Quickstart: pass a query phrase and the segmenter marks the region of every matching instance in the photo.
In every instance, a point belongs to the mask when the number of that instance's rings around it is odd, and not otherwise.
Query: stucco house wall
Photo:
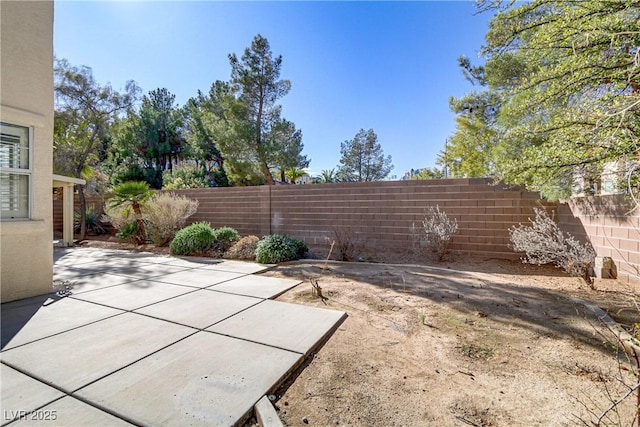
[[[24,219],[0,219],[0,300],[4,302],[52,292],[53,253],[52,236],[52,166],[53,110],[53,1],[0,1],[0,121],[8,124],[29,127],[31,136],[30,161],[29,217]]]

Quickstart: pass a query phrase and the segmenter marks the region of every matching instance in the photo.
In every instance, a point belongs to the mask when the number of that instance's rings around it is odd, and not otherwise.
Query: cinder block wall
[[[558,207],[559,224],[562,229],[572,234],[578,238],[589,239],[598,255],[612,258],[617,268],[618,278],[629,283],[640,283],[640,208],[633,210],[633,204],[622,195],[615,196],[597,196],[577,198],[561,204]]]
[[[402,181],[362,183],[349,183],[196,189],[174,191],[199,201],[199,209],[188,222],[207,221],[215,227],[228,226],[236,228],[243,235],[252,234],[260,236],[275,233],[286,234],[304,241],[310,245],[326,244],[325,238],[335,239],[334,231],[351,234],[355,241],[373,250],[408,250],[411,245],[410,226],[423,220],[425,208],[437,205],[459,224],[459,233],[455,236],[451,245],[451,250],[501,258],[519,258],[509,248],[509,228],[520,223],[527,224],[534,215],[533,209],[538,206],[554,211],[557,205],[539,200],[539,193],[501,186],[494,186],[484,179],[460,179],[454,180]],[[601,196],[573,199],[557,206],[559,226],[583,241],[591,240],[599,256],[611,256],[617,267],[619,279],[631,282],[640,282],[640,208],[627,215],[633,206],[622,196]],[[54,230],[62,230],[61,201],[54,201]],[[87,197],[87,203],[102,208],[102,200],[98,197]]]
[[[539,206],[556,207],[539,200],[539,194],[501,186],[493,186],[485,179],[446,180],[319,184],[291,186],[269,186],[181,190],[176,192],[201,201],[197,212],[188,222],[208,221],[215,227],[232,226],[242,234],[266,235],[275,233],[284,234],[300,239],[311,245],[326,244],[325,238],[335,239],[334,231],[351,234],[355,241],[371,249],[407,250],[411,244],[410,226],[414,223],[419,224],[424,217],[425,208],[437,205],[459,223],[459,233],[455,236],[451,245],[451,250],[505,258],[518,258],[508,247],[509,239],[508,229],[515,224],[527,222],[533,215],[533,208]]]

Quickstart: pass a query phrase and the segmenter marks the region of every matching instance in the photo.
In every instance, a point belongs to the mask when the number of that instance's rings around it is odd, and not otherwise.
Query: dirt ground
[[[297,376],[276,393],[278,413],[285,425],[422,426],[542,426],[583,425],[595,419],[612,402],[608,396],[617,397],[625,391],[618,379],[633,380],[628,371],[620,371],[613,350],[605,345],[599,321],[583,307],[563,295],[586,299],[606,308],[621,322],[640,322],[632,301],[637,292],[616,281],[596,281],[596,291],[582,284],[580,279],[565,277],[556,269],[498,260],[467,259],[440,264],[433,267],[354,263],[329,263],[326,270],[323,262],[301,262],[279,267],[267,274],[305,279],[301,285],[281,296],[279,300],[346,311],[349,317]],[[629,399],[619,411],[628,426],[635,407],[633,399]],[[317,281],[326,300],[313,295],[310,279]],[[603,425],[617,425],[615,416],[604,421]]]
[[[519,262],[454,255],[446,261],[427,265],[325,262],[320,259],[283,264],[265,275],[298,278],[304,282],[277,299],[283,301],[345,311],[349,316],[328,340],[275,394],[274,404],[283,423],[288,426],[545,426],[590,425],[612,401],[627,391],[620,380],[632,384],[630,365],[620,364],[598,319],[572,296],[597,304],[624,327],[629,328],[640,319],[635,301],[640,301],[640,289],[615,280],[596,280],[594,291],[577,278],[567,277],[557,268],[526,265]],[[630,425],[638,404],[628,398],[602,425]],[[124,248],[120,245],[90,241],[83,245]],[[406,258],[385,254],[385,261],[409,262]],[[321,287],[324,300],[313,293],[312,279]]]

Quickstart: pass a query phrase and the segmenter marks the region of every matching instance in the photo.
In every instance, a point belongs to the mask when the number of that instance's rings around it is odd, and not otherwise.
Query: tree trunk
[[[136,243],[139,245],[145,244],[147,239],[143,220],[142,219],[142,214],[141,209],[139,203],[132,203],[132,208],[136,217],[137,230]]]
[[[275,183],[272,175],[267,165],[264,161],[260,161],[260,167],[262,172],[266,179],[268,185],[272,186]]]

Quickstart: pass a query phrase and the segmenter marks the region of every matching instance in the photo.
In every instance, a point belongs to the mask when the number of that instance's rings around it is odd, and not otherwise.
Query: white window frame
[[[3,125],[20,127],[28,129],[28,168],[14,168],[0,167],[0,172],[12,175],[22,176],[26,176],[28,181],[27,208],[26,216],[8,217],[0,217],[0,221],[27,221],[31,219],[33,208],[33,155],[34,127],[22,123],[11,121],[3,121],[0,122]]]

